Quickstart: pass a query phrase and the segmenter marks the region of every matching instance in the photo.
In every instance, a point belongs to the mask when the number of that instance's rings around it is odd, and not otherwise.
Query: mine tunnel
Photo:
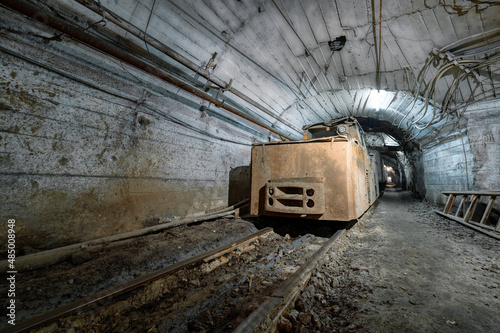
[[[495,198],[500,195],[500,2],[455,0],[311,0],[0,0],[0,185],[2,309],[1,332],[500,332],[500,202]]]

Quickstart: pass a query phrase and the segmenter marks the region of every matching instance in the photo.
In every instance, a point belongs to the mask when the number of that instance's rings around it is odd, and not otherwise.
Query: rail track
[[[1,331],[4,332],[28,332],[35,329],[47,326],[57,320],[67,317],[84,310],[97,307],[128,292],[132,292],[142,287],[147,289],[149,284],[162,283],[165,279],[182,270],[188,269],[198,265],[205,272],[213,269],[222,263],[237,252],[245,252],[252,248],[252,243],[271,232],[273,228],[265,228],[265,229],[243,238],[229,245],[220,247],[216,249],[183,261],[137,278],[133,280],[76,301],[21,322],[14,327]]]
[[[311,272],[320,258],[331,246],[341,231],[328,240],[309,235],[294,239],[277,235],[268,227],[251,235],[229,244],[177,263],[92,295],[70,303],[18,323],[15,327],[1,330],[7,332],[49,331],[54,332],[89,331],[101,332],[120,331],[177,332],[192,331],[245,332],[272,331],[279,317],[287,307],[298,295],[308,280]]]
[[[274,291],[268,299],[238,326],[234,333],[272,332],[276,332],[278,321],[280,318],[297,298],[302,290],[306,285],[314,268],[320,260],[342,234],[345,230],[339,230],[314,253],[312,257],[303,265],[291,276]]]

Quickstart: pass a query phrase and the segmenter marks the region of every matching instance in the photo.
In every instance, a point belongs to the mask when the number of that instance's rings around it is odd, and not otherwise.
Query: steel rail
[[[166,82],[205,100],[263,128],[288,140],[293,140],[291,137],[247,115],[233,107],[203,91],[200,90],[176,78],[163,70],[154,67],[142,60],[124,51],[120,48],[102,39],[92,36],[79,26],[70,23],[57,17],[53,14],[45,10],[26,0],[0,0],[1,4],[22,14],[32,18],[77,40],[91,46],[96,49],[106,54],[114,57],[161,79]]]
[[[149,273],[127,282],[110,288],[76,301],[67,304],[16,324],[14,327],[10,327],[0,332],[28,332],[31,330],[45,326],[59,319],[75,313],[101,304],[127,292],[131,291],[148,284],[156,280],[172,274],[195,264],[211,260],[245,246],[273,230],[272,228],[266,228],[259,231],[230,244],[226,245],[182,261],[159,270]]]
[[[345,230],[343,229],[336,232],[328,241],[324,243],[320,249],[313,254],[311,258],[275,290],[271,296],[265,301],[240,324],[233,333],[273,332],[275,332],[277,323],[279,319],[290,305],[298,297],[300,293],[307,285],[313,270],[321,259]]]
[[[159,232],[182,225],[186,225],[190,224],[220,218],[229,215],[234,215],[239,214],[238,208],[248,203],[248,198],[233,205],[220,210],[214,211],[206,214],[193,217],[170,221],[158,224],[153,226],[113,235],[56,248],[19,257],[16,260],[16,267],[20,270],[25,271],[50,266],[66,260],[71,257],[74,253],[79,251],[83,248],[89,248],[101,245]],[[0,263],[0,270],[8,266],[8,260],[2,260]]]

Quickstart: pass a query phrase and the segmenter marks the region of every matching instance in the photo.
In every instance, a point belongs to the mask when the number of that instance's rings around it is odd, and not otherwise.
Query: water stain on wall
[[[14,218],[18,221],[17,242],[26,252],[60,246],[138,229],[149,225],[200,214],[225,207],[228,203],[229,169],[249,163],[249,148],[215,140],[172,120],[173,116],[182,117],[193,128],[205,129],[218,128],[221,136],[235,140],[234,135],[221,129],[216,118],[197,119],[198,111],[163,96],[145,94],[146,88],[129,81],[121,68],[117,69],[114,62],[101,56],[97,62],[82,62],[82,57],[97,58],[93,51],[84,48],[73,54],[60,51],[57,45],[42,44],[35,63],[44,62],[48,65],[43,68],[27,60],[31,54],[26,53],[23,59],[3,53],[0,71],[0,101],[2,128],[0,143],[3,151],[0,155],[0,218]],[[64,66],[77,69],[72,74],[82,80],[74,80],[59,73]],[[58,57],[58,68],[49,70],[54,57]],[[26,41],[18,49],[38,47]],[[243,185],[244,171],[236,181]],[[90,78],[94,86],[81,84]],[[147,76],[141,78],[150,89]],[[110,89],[119,92],[110,95]]]

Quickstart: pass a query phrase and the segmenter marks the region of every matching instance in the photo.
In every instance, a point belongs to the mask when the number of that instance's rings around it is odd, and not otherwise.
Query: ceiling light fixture
[[[369,100],[370,98],[370,105],[375,109],[375,113],[379,113],[381,108],[382,102],[387,96],[388,93],[384,90],[377,90],[373,89],[375,90],[371,90]]]

